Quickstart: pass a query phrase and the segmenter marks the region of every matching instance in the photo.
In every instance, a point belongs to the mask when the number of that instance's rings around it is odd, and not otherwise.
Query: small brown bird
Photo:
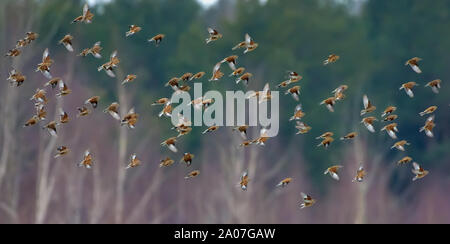
[[[123,82],[122,81],[122,85],[126,85],[125,84],[133,82],[137,77],[136,75],[132,74],[128,75],[127,76]]]
[[[249,140],[245,141],[238,146],[241,147],[247,147],[252,145],[253,143],[253,141],[247,141]]]
[[[39,34],[32,32],[28,32],[27,31],[26,36],[24,40],[29,44],[34,41],[39,37]]]
[[[253,51],[258,48],[259,44],[255,42],[254,41],[249,34],[246,34],[245,37],[245,45],[246,51],[245,49],[244,54],[246,54]]]
[[[12,86],[14,86],[18,87],[22,85],[26,79],[26,76],[22,75],[21,73],[14,69],[13,70],[9,72],[9,77],[6,79],[9,81]]]
[[[127,167],[126,168],[126,169],[135,168],[140,166],[142,162],[138,159],[136,154],[132,154],[131,158],[130,156],[130,161]]]
[[[369,117],[365,118],[360,122],[363,123],[370,132],[375,133],[375,129],[373,125],[374,122],[377,121],[379,121],[374,117]]]
[[[307,124],[303,122],[297,121],[296,129],[300,130],[296,133],[297,135],[302,134],[306,134],[313,128],[307,125]]]
[[[361,116],[362,116],[375,111],[376,110],[376,106],[373,105],[369,99],[367,95],[364,95],[363,97],[363,101],[364,109],[360,112]]]
[[[77,117],[84,117],[90,114],[91,111],[87,108],[83,106],[84,107],[81,107],[77,108],[78,112]]]
[[[36,72],[41,72],[46,78],[51,79],[52,79],[52,75],[50,73],[50,68],[54,61],[50,58],[48,48],[44,50],[42,61],[37,67]]]
[[[420,86],[415,82],[410,82],[403,84],[399,89],[399,90],[403,90],[404,89],[407,94],[410,98],[414,98],[414,94],[412,89],[416,86]]]
[[[353,133],[350,133],[345,136],[340,138],[340,140],[344,141],[345,140],[352,140],[354,139],[359,135],[355,132],[351,132]]]
[[[420,113],[421,118],[422,117],[426,115],[429,115],[435,112],[438,108],[437,106],[432,106],[428,108],[427,109]]]
[[[136,25],[130,25],[129,27],[129,31],[126,32],[126,37],[128,37],[137,33],[141,31],[142,29],[142,28]]]
[[[35,93],[30,99],[31,100],[35,102],[36,106],[39,105],[43,105],[48,103],[48,100],[46,96],[46,91],[42,89],[37,89]]]
[[[295,109],[294,114],[290,119],[290,121],[296,120],[300,120],[306,115],[302,110],[302,105],[300,104],[298,105],[297,105]]]
[[[172,87],[172,89],[176,91],[177,90],[179,90],[180,84],[181,79],[176,77],[175,77],[171,79],[165,84],[165,87],[170,87],[168,86]]]
[[[304,193],[301,193],[302,198],[303,202],[300,206],[302,210],[303,209],[305,208],[312,207],[316,202],[317,201],[310,196]]]
[[[209,34],[209,38],[206,39],[206,44],[208,44],[214,41],[216,41],[222,38],[224,36],[221,34],[216,30],[212,28],[208,28],[207,30]]]
[[[72,90],[68,88],[66,84],[62,81],[60,81],[59,84],[59,93],[56,94],[57,97],[67,96],[67,95],[71,94]]]
[[[347,89],[348,91],[348,86],[346,85],[342,85],[340,86],[333,91],[332,93],[333,95],[334,93],[336,98],[336,94],[341,94],[342,93],[346,91]]]
[[[393,115],[390,115],[383,119],[384,122],[390,122],[394,121],[398,119],[398,115],[391,114]]]
[[[203,77],[206,73],[202,71],[203,72],[199,72],[194,75],[191,77],[190,81],[195,80],[197,80],[203,78]]]
[[[104,111],[104,113],[108,113],[109,114],[115,119],[119,121],[121,120],[119,112],[119,107],[120,107],[119,103],[115,102],[110,105]]]
[[[161,118],[163,116],[170,118],[172,115],[173,108],[171,104],[170,103],[166,104],[158,116]]]
[[[93,165],[93,159],[91,154],[88,149],[84,154],[83,159],[78,165],[78,167],[83,167],[87,169],[91,169]]]
[[[334,133],[332,132],[327,132],[325,133],[315,139],[317,140],[324,139],[329,137],[333,137],[334,135]]]
[[[248,174],[248,173],[246,170],[241,176],[240,182],[239,185],[243,191],[246,191],[248,189],[248,185],[250,180]]]
[[[333,54],[329,55],[328,58],[322,63],[325,65],[331,64],[337,62],[340,58],[340,56]]]
[[[197,177],[199,174],[200,176],[200,171],[198,170],[196,170],[191,172],[184,178],[187,179],[191,179]]]
[[[413,181],[418,181],[416,180],[422,179],[428,175],[429,173],[429,171],[423,169],[418,163],[414,162],[413,165],[413,169],[412,171],[415,176],[413,179]]]
[[[172,137],[161,143],[162,146],[167,146],[172,152],[177,153],[178,151],[178,150],[175,145],[177,141],[177,138],[176,137]]]
[[[389,136],[393,139],[398,139],[397,135],[395,134],[399,132],[397,126],[398,126],[397,123],[393,123],[388,125],[387,125],[380,130],[382,131],[386,131]]]
[[[243,67],[239,67],[241,68],[238,68],[231,73],[230,76],[230,77],[234,77],[232,76],[237,77],[242,76],[242,73],[243,75],[246,69]]]
[[[188,126],[183,125],[176,128],[176,129],[179,133],[178,137],[177,135],[178,138],[182,136],[184,136],[190,133],[191,131],[192,133],[192,128]]]
[[[216,64],[213,69],[213,74],[211,78],[209,79],[210,83],[212,81],[217,81],[221,79],[224,75],[224,73],[220,71],[221,67],[221,64],[223,64],[219,62],[219,63]]]
[[[68,154],[71,151],[65,146],[61,146],[57,148],[57,154],[53,157],[55,158],[59,158],[64,156]]]
[[[166,98],[162,98],[158,100],[152,104],[152,106],[165,105],[167,105],[170,101],[170,99]]]
[[[435,80],[434,80],[426,84],[425,87],[430,87],[434,93],[438,94],[439,92],[440,87],[441,89],[441,82],[443,82],[439,79]]]
[[[179,79],[184,82],[190,81],[193,76],[193,74],[191,73],[186,73],[182,75]]]
[[[291,94],[291,95],[294,99],[295,100],[298,102],[300,100],[299,98],[301,87],[302,86],[295,86],[291,88],[285,92],[286,95]]]
[[[420,132],[425,132],[425,133],[428,137],[432,138],[434,137],[433,130],[435,127],[436,126],[434,122],[435,117],[433,116],[431,116],[431,117],[427,119],[426,124],[420,130]]]
[[[174,164],[174,160],[173,160],[168,157],[160,161],[160,168],[164,167],[168,167]]]
[[[16,48],[18,49],[26,47],[28,44],[28,42],[24,39],[20,39],[22,40],[18,40],[16,44]]]
[[[229,67],[234,71],[236,70],[236,66],[238,57],[237,55],[232,55],[234,56],[230,56],[221,61],[221,63],[228,63]]]
[[[245,125],[241,126],[233,128],[233,131],[236,131],[240,133],[241,137],[245,140],[247,140],[247,131],[249,127],[248,125]]]
[[[87,104],[91,104],[94,109],[96,109],[98,105],[100,98],[99,96],[95,96],[93,97],[92,97],[87,100],[86,100],[84,104],[87,105]]]
[[[159,34],[155,36],[148,40],[148,42],[155,42],[156,47],[158,47],[165,37],[165,35],[163,34]]]
[[[40,120],[41,119],[37,116],[35,115],[27,121],[24,125],[24,127],[29,127],[37,124]]]
[[[205,134],[217,131],[220,127],[218,126],[212,126],[210,127],[201,134]]]
[[[60,46],[61,44],[65,46],[65,47],[69,52],[73,52],[74,50],[72,44],[72,40],[75,38],[69,34],[68,34],[64,36],[64,38],[59,41]]]
[[[45,109],[44,105],[41,104],[36,107],[36,115],[39,119],[39,121],[47,120],[46,119],[47,113]]]
[[[405,66],[408,66],[409,65],[415,72],[419,74],[422,73],[422,72],[418,64],[418,63],[423,60],[422,59],[417,57],[415,57],[409,60],[405,63]]]
[[[326,105],[327,109],[331,112],[334,112],[334,106],[336,103],[336,99],[335,97],[331,97],[321,102],[320,105]]]
[[[409,163],[413,161],[414,160],[410,157],[408,156],[406,157],[405,157],[398,161],[398,165],[404,165]]]
[[[111,54],[110,59],[110,61],[104,64],[98,68],[98,70],[99,72],[103,70],[107,73],[107,75],[111,77],[111,78],[115,78],[116,76],[114,72],[114,68],[116,68],[120,62],[120,60],[117,56],[117,51],[115,51]]]
[[[252,141],[251,143],[257,145],[261,146],[265,146],[266,142],[270,139],[269,138],[267,134],[268,130],[266,128],[262,128],[264,129],[261,129],[260,133],[260,137]]]
[[[95,58],[99,59],[103,57],[102,56],[100,53],[102,51],[101,42],[96,42],[93,47],[84,49],[78,56],[86,57],[88,54],[92,54]]]
[[[363,166],[362,165],[358,168],[357,173],[355,177],[352,182],[361,182],[359,183],[363,182],[364,179],[367,174]]]
[[[391,106],[390,106],[386,108],[382,115],[382,117],[384,117],[388,115],[390,115],[396,111],[397,109],[397,107]]]
[[[338,176],[338,172],[342,167],[343,169],[343,166],[337,165],[338,166],[333,166],[327,169],[324,173],[324,175],[325,175],[329,174],[334,180],[339,181],[340,179],[339,174]]]
[[[131,108],[127,114],[123,119],[121,122],[121,125],[123,126],[125,125],[129,127],[127,128],[134,129],[137,123],[139,116],[140,115],[136,113],[134,108]]]
[[[293,179],[291,178],[286,178],[284,179],[276,185],[276,187],[280,187],[283,188],[287,186],[291,183]]]
[[[400,141],[394,144],[391,148],[392,149],[396,148],[396,149],[404,152],[405,150],[405,146],[407,146],[412,145],[405,140],[401,140],[403,141]]]
[[[69,118],[68,112],[67,114],[64,110],[63,112],[63,109],[60,109],[59,114],[59,119],[60,119],[59,123],[61,124],[65,124],[69,123],[70,119]]]
[[[326,137],[326,139],[325,137],[321,143],[317,145],[317,147],[321,147],[322,146],[326,148],[327,149],[331,144],[334,140],[332,137]]]
[[[60,82],[64,82],[63,81],[62,79],[58,77],[59,78],[54,78],[49,81],[46,83],[45,83],[44,87],[48,87],[49,86],[53,89],[57,88],[59,86]]]
[[[16,57],[20,55],[21,53],[20,49],[16,48],[15,48],[11,50],[10,50],[6,53],[5,57]]]
[[[180,161],[181,163],[185,163],[187,167],[190,167],[195,156],[195,155],[189,153],[185,153],[183,157]]]
[[[72,21],[72,23],[76,23],[79,22],[88,24],[92,23],[92,20],[94,16],[89,9],[89,7],[87,3],[83,6],[83,14],[80,16],[76,18]]]

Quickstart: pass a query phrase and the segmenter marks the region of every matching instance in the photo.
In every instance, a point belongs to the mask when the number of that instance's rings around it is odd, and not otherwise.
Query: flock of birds
[[[45,108],[48,102],[46,87],[59,90],[56,96],[60,98],[69,95],[71,91],[61,78],[53,78],[50,71],[53,61],[47,48],[43,54],[42,62],[37,65],[36,72],[41,72],[49,81],[31,97],[36,109],[36,114],[25,123],[25,127],[36,125],[45,120],[47,115]],[[221,60],[214,66],[212,76],[208,81],[217,81],[224,77],[222,70],[222,64],[228,64],[232,72],[229,76],[236,77],[236,84],[243,82],[247,86],[253,75],[247,72],[244,67],[237,67],[238,56],[234,55]],[[119,112],[119,104],[114,102],[103,111],[122,124],[133,130],[138,122],[139,116],[133,108],[122,118]],[[174,92],[186,92],[190,90],[188,82],[200,79],[205,76],[206,72],[200,72],[195,74],[189,73],[170,79],[165,86],[172,88]],[[177,153],[177,139],[188,134],[192,131],[192,123],[181,115],[179,123],[172,128],[178,132],[178,136],[167,139],[160,145],[168,148],[172,152]],[[398,124],[394,122],[398,117],[395,113],[398,109],[393,106],[388,106],[381,115],[383,122],[391,123],[382,128],[392,139],[397,140]],[[253,145],[264,146],[269,139],[266,129],[262,129],[258,138],[248,141],[247,134],[249,126],[243,125],[232,129],[241,135],[244,140],[239,147],[247,147]],[[301,86],[288,87],[301,81],[303,77],[295,72],[289,72],[288,80],[281,82],[276,88],[287,88],[285,95],[291,95],[295,100],[299,101]],[[334,112],[334,108],[337,103],[345,99],[345,91],[349,89],[347,85],[341,85],[332,92],[333,96],[321,102],[330,112]],[[297,134],[304,134],[309,133],[312,127],[301,121],[306,115],[301,105],[297,105],[290,121],[296,121]],[[25,38],[18,41],[15,48],[7,52],[6,56],[13,57],[19,56],[23,49],[39,37],[38,33],[28,32]],[[438,106],[433,106],[420,113],[420,116],[430,116],[420,130],[429,137],[433,137],[433,130],[435,126],[435,118],[432,114],[437,110]],[[57,136],[57,127],[70,122],[69,114],[61,109],[59,116],[59,121],[51,121],[43,127],[53,136]],[[118,67],[120,60],[116,51],[111,54],[109,61],[99,67],[97,71],[105,71],[108,76],[115,77],[114,69]],[[100,100],[100,96],[95,96],[86,100],[82,106],[77,108],[78,112],[77,117],[85,117],[91,113],[89,106],[96,110]],[[397,163],[403,165],[413,162],[414,181],[421,179],[428,175],[429,171],[425,170],[410,157],[406,156]],[[244,49],[244,55],[258,49],[258,44],[246,33],[245,40],[236,45],[231,50]],[[161,98],[152,105],[164,107],[158,117],[171,117],[173,113],[170,98]],[[248,98],[257,98],[260,103],[268,102],[271,98],[270,84],[266,84],[263,91],[251,93]],[[89,55],[101,60],[101,42],[97,42],[90,48],[82,50],[79,56],[85,57]],[[21,86],[27,78],[18,71],[13,69],[10,73],[8,79],[13,86]],[[86,3],[83,9],[83,14],[75,19],[72,23],[91,23],[94,16]],[[206,109],[215,101],[201,96],[190,103],[196,110]],[[328,148],[334,141],[334,132],[327,132],[316,138],[322,142],[317,146]],[[87,150],[78,166],[89,169],[93,167],[94,160],[92,154]],[[363,99],[364,107],[360,115],[365,116],[377,110],[366,94]],[[373,116],[362,118],[361,122],[370,132],[375,133],[374,123],[379,120]],[[324,174],[329,175],[335,180],[340,181],[339,171],[344,166],[336,165],[327,169]],[[224,36],[216,30],[208,28],[209,36],[206,40],[207,44],[220,40]],[[402,85],[400,90],[404,90],[409,97],[414,98],[414,88],[419,85],[414,82],[409,82]],[[69,52],[73,52],[72,42],[73,36],[67,35],[58,42],[65,47]],[[238,185],[243,191],[247,190],[250,179],[247,171],[242,174]],[[362,164],[356,172],[353,182],[363,182],[367,173]],[[405,62],[417,73],[422,73],[419,64],[421,58],[413,58]],[[303,200],[301,208],[313,206],[317,201],[310,196],[301,192]],[[130,158],[127,169],[139,167],[142,162],[134,153]],[[439,93],[441,86],[441,80],[433,80],[426,85],[435,93]],[[406,151],[405,147],[410,145],[407,141],[402,140],[395,143],[391,149]],[[180,161],[190,167],[195,156],[189,153],[185,153]],[[136,25],[131,25],[126,33],[126,38],[136,34],[143,29]],[[158,47],[165,38],[165,34],[158,34],[147,41],[154,43]],[[70,149],[65,146],[59,146],[55,158],[63,157],[69,153]],[[331,65],[340,59],[339,55],[332,54],[324,61],[323,65]],[[160,161],[160,167],[170,167],[175,161],[168,157]],[[358,132],[352,132],[339,139],[343,141],[353,140],[358,136]],[[125,77],[122,85],[126,85],[136,80],[137,75],[131,74]],[[282,188],[292,183],[293,178],[286,178],[276,186]],[[201,173],[198,169],[187,174],[185,178],[190,179],[196,177]],[[219,126],[210,126],[203,134],[212,133],[218,130]]]

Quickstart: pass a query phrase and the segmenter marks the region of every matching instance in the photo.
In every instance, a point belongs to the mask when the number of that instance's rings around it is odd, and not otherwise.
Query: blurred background
[[[94,17],[93,24],[70,24],[73,19],[81,14],[84,1],[36,0],[1,0],[0,5],[0,51],[6,54],[29,30],[41,34],[18,58],[0,58],[0,74],[4,80],[0,85],[0,223],[268,223],[450,223],[449,105],[450,49],[450,1],[391,0],[222,0],[218,1],[174,0],[127,0],[89,1]],[[202,128],[195,128],[191,134],[180,139],[178,155],[158,145],[166,139],[177,135],[168,119],[157,118],[160,108],[150,106],[156,99],[171,96],[171,89],[163,86],[169,79],[186,73],[207,72],[202,90],[243,90],[227,77],[216,83],[207,82],[215,63],[232,54],[241,55],[237,63],[255,75],[248,89],[261,89],[267,81],[273,87],[286,78],[286,71],[296,71],[303,76],[301,99],[306,115],[304,121],[313,127],[308,135],[296,135],[295,124],[288,122],[297,104],[290,96],[281,95],[280,136],[269,140],[265,147],[238,148],[241,138],[229,128],[222,128],[214,134],[201,136]],[[58,107],[62,107],[73,118],[70,123],[60,128],[58,138],[52,138],[38,126],[23,129],[23,124],[36,112],[30,99],[37,88],[42,87],[48,80],[34,70],[47,46],[55,63],[52,68],[53,76],[62,78],[74,92],[63,99],[57,99],[49,89],[48,121],[58,116]],[[404,154],[389,148],[396,142],[380,131],[382,122],[376,122],[377,133],[371,134],[361,124],[362,97],[366,93],[378,109],[374,114],[377,118],[388,105],[398,106],[400,138],[412,143]],[[141,117],[135,130],[123,128],[102,110],[115,101],[120,102],[122,115],[134,106]],[[353,142],[336,142],[327,150],[318,147],[315,137],[332,130],[336,139],[354,130],[361,135]],[[341,84],[349,85],[346,100],[337,104],[335,113],[331,114],[319,103]],[[435,139],[418,132],[426,121],[417,114],[432,105],[437,105]],[[412,165],[397,167],[397,160],[409,156],[432,173],[422,180],[413,183]],[[121,62],[114,80],[96,69],[117,49]],[[94,95],[102,96],[99,108],[87,118],[76,119],[77,108]],[[247,32],[261,45],[256,51],[243,56],[241,52],[232,52],[231,48],[244,39]],[[75,54],[101,40],[103,59],[81,58]],[[12,66],[28,77],[22,87],[11,87],[6,79]],[[322,174],[326,168],[338,164],[344,165],[339,183]],[[300,211],[301,191],[310,194],[319,201],[314,207]],[[93,170],[77,168],[87,148],[95,158]],[[225,38],[206,46],[207,27],[217,28]],[[416,97],[411,100],[399,87],[410,80],[421,84],[415,89]],[[415,56],[423,58],[421,76],[403,64]],[[352,180],[361,162],[369,173],[364,183],[353,185]],[[74,53],[69,53],[57,42],[70,32],[74,37]],[[251,181],[247,193],[236,186],[244,169],[249,171]],[[196,155],[191,169],[177,163],[185,151]],[[437,95],[423,85],[434,79],[443,80],[441,93]],[[133,152],[144,162],[140,168],[124,170]],[[158,48],[146,41],[157,33],[166,33],[166,38]],[[71,149],[70,154],[61,159],[53,159],[57,147],[63,145]],[[124,35],[131,23],[144,27],[141,32],[129,38]],[[331,52],[342,56],[337,63],[324,67],[322,63]],[[159,168],[159,161],[168,156],[177,162],[171,168]],[[285,177],[294,177],[292,184],[282,190],[274,186]],[[127,74],[137,74],[137,81],[125,87],[120,85]],[[186,181],[183,176],[195,169],[202,171],[199,177]],[[250,138],[258,137],[259,128],[251,128]]]

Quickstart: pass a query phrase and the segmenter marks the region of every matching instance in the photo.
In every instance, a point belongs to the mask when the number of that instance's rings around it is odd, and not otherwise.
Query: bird
[[[213,69],[213,72],[212,77],[208,80],[211,81],[217,81],[221,79],[224,75],[224,73],[219,69],[221,69],[221,65],[222,63],[220,62],[216,64]]]
[[[33,115],[33,117],[28,120],[27,121],[24,125],[24,127],[29,127],[37,124],[40,120],[40,119],[37,115]]]
[[[156,47],[158,47],[165,37],[165,34],[157,34],[157,35],[149,39],[148,42],[155,42]]]
[[[342,85],[340,86],[334,90],[333,90],[332,94],[335,94],[335,97],[337,96],[336,94],[341,94],[347,90],[348,90],[348,85]]]
[[[58,78],[54,78],[50,80],[46,83],[45,82],[44,87],[49,87],[49,86],[53,89],[57,88],[62,81],[63,83],[63,80],[61,78],[57,77]]]
[[[367,174],[363,166],[361,165],[358,169],[355,177],[352,182],[361,182],[359,183],[363,182],[364,179]]]
[[[294,100],[298,102],[300,100],[299,98],[301,86],[295,86],[289,89],[285,92],[286,95],[291,94],[291,95],[294,99]]]
[[[83,22],[87,24],[93,23],[92,22],[92,20],[94,16],[89,9],[89,7],[87,3],[83,6],[83,14],[80,16],[76,18],[72,21],[72,23]]]
[[[25,81],[26,80],[26,76],[22,75],[21,73],[14,69],[9,72],[9,77],[6,79],[11,82],[9,83],[13,86],[20,87]]]
[[[238,146],[241,147],[247,147],[252,145],[253,143],[253,141],[247,140],[245,141]]]
[[[64,36],[64,38],[59,41],[59,45],[60,44],[64,45],[66,49],[70,52],[73,52],[74,50],[72,44],[72,40],[74,39],[72,35],[68,34]]]
[[[420,68],[418,63],[421,61],[422,61],[422,59],[417,57],[415,57],[409,60],[405,63],[405,66],[408,66],[409,65],[416,73],[421,74],[422,72],[422,70]]]
[[[386,117],[384,116],[390,115],[396,111],[397,111],[397,107],[393,106],[388,106],[384,111],[381,116],[382,117]]]
[[[125,79],[122,83],[122,85],[123,85],[133,82],[137,77],[136,75],[132,74],[128,75],[127,76]]]
[[[363,98],[363,102],[364,108],[361,112],[360,115],[362,116],[367,114],[370,113],[374,112],[376,110],[376,106],[373,105],[366,94],[365,96],[364,94]]]
[[[327,169],[324,173],[324,175],[325,175],[329,174],[334,180],[339,181],[340,179],[339,174],[338,176],[338,172],[342,167],[343,169],[343,166],[337,165],[338,166],[333,166]]]
[[[321,143],[317,145],[317,147],[321,147],[322,146],[326,148],[328,148],[334,140],[334,138],[330,137],[325,137]]]
[[[119,121],[121,120],[119,112],[119,103],[115,102],[112,103],[112,104],[107,107],[104,111],[104,113],[108,113],[109,114],[115,119]]]
[[[43,52],[42,62],[38,64],[36,71],[37,72],[41,72],[46,78],[51,79],[52,79],[52,75],[50,73],[50,68],[54,61],[50,58],[48,49],[49,48],[45,49],[44,54]]]
[[[268,134],[267,136],[268,130],[266,128],[262,128],[260,131],[260,136],[256,139],[251,142],[251,144],[253,144],[261,146],[265,146],[266,143],[269,139]]]
[[[43,105],[48,103],[48,100],[46,96],[46,91],[38,88],[35,93],[35,94],[29,99],[34,101],[36,106],[39,105]]]
[[[243,191],[247,191],[249,182],[250,180],[248,175],[248,171],[246,171],[242,173],[239,185],[240,187]]]
[[[177,138],[176,137],[172,137],[161,143],[162,146],[167,146],[172,152],[177,153],[178,151],[178,150],[175,145],[177,141]]]
[[[222,38],[224,36],[216,30],[212,28],[208,28],[207,30],[209,34],[209,38],[206,39],[206,44],[208,44],[212,42],[216,41]]]
[[[398,119],[398,115],[392,114],[388,116],[383,119],[384,122],[391,122],[397,119]]]
[[[405,157],[400,160],[399,160],[397,164],[400,165],[404,165],[409,163],[413,161],[413,159],[411,157],[407,156]]]
[[[200,176],[200,171],[198,170],[196,170],[191,172],[184,178],[187,179],[191,179],[197,177],[199,174]]]
[[[111,77],[111,78],[115,78],[116,76],[114,72],[114,68],[116,68],[120,62],[120,59],[116,56],[118,55],[117,51],[114,51],[110,56],[110,61],[104,64],[98,68],[98,70],[99,72],[103,70],[107,73],[107,75]]]
[[[62,109],[60,109],[59,114],[60,121],[58,122],[61,124],[65,124],[69,123],[70,119],[68,113],[67,113]]]
[[[15,48],[10,50],[6,53],[6,55],[4,56],[9,57],[18,57],[22,52],[19,50],[21,49]]]
[[[205,134],[217,131],[220,127],[218,126],[214,126],[216,125],[212,126],[205,130],[202,134]]]
[[[300,121],[297,121],[296,129],[298,130],[297,135],[302,134],[306,134],[313,128],[309,126],[305,123]]]
[[[160,163],[160,168],[164,167],[168,167],[174,164],[174,160],[173,160],[168,157],[165,157],[167,158],[161,160]]]
[[[425,87],[430,87],[435,94],[438,94],[439,92],[440,87],[441,89],[441,82],[443,82],[439,79],[435,80],[434,80],[426,84]]]
[[[28,43],[25,39],[21,39],[17,41],[16,44],[16,49],[18,49],[26,47],[28,44]]]
[[[334,112],[334,106],[336,103],[336,99],[335,97],[331,97],[321,102],[320,105],[325,105],[330,112]]]
[[[195,80],[201,79],[206,73],[202,71],[197,73],[191,77],[190,81]]]
[[[140,115],[136,113],[134,108],[131,108],[129,111],[122,120],[121,123],[122,126],[125,125],[129,127],[127,128],[134,129],[137,123],[139,116]]]
[[[245,37],[245,45],[246,51],[245,49],[244,54],[246,54],[253,51],[258,48],[259,44],[255,42],[254,41],[250,35],[248,34],[246,34]]]
[[[350,133],[345,136],[340,138],[340,140],[344,141],[347,140],[351,140],[355,139],[358,135],[356,132],[352,132]]]
[[[239,84],[242,80],[246,86],[248,86],[250,78],[254,75],[251,73],[246,73],[240,77],[236,80],[236,84]]]
[[[84,117],[90,114],[91,111],[87,108],[83,106],[84,107],[81,107],[77,108],[78,112],[77,117]]]
[[[230,56],[222,60],[221,63],[228,63],[229,66],[231,70],[235,71],[236,70],[236,66],[238,57],[237,55],[234,55]]]
[[[437,106],[432,106],[428,108],[419,114],[422,117],[426,115],[429,115],[435,112],[438,108]]]
[[[27,36],[23,39],[29,44],[34,41],[39,37],[39,34],[32,32],[27,32],[26,35]]]
[[[84,154],[83,159],[78,165],[78,167],[83,167],[87,169],[91,169],[93,166],[93,158],[89,150],[86,150]]]
[[[230,77],[239,77],[243,75],[246,69],[243,67],[242,67],[235,69],[230,75]]]
[[[335,54],[330,54],[332,55],[329,55],[327,59],[322,63],[325,65],[327,65],[337,62],[340,58],[341,57]]]
[[[57,148],[57,154],[53,157],[55,158],[59,158],[64,156],[68,154],[71,151],[65,146],[61,146]]]
[[[56,137],[57,135],[57,130],[56,126],[59,125],[54,121],[52,121],[50,122],[42,128],[47,130],[51,136]]]
[[[239,133],[244,140],[248,139],[247,138],[247,131],[249,127],[248,125],[242,125],[244,126],[240,126],[233,128],[233,132],[234,131],[240,132]]]
[[[130,25],[129,27],[129,31],[126,32],[126,37],[132,36],[133,35],[141,31],[142,29],[142,28],[136,25]]]
[[[328,138],[329,137],[333,137],[334,135],[334,133],[332,132],[327,132],[316,138],[317,140],[322,139]]]
[[[164,106],[167,105],[170,101],[170,99],[166,98],[162,98],[160,99],[159,99],[151,105],[153,106],[164,105]]]
[[[68,88],[66,84],[61,80],[58,83],[59,89],[59,93],[56,94],[57,97],[67,96],[67,95],[71,94],[72,90]]]
[[[170,86],[174,91],[179,90],[180,84],[181,79],[177,77],[173,77],[175,78],[171,78],[165,85],[165,87],[169,87]]]
[[[394,148],[401,151],[405,151],[405,146],[409,146],[411,144],[409,143],[405,140],[401,140],[403,141],[400,141],[394,144],[391,148],[391,149],[395,149]]]
[[[397,134],[396,136],[396,131],[397,133],[399,132],[397,127],[398,125],[397,123],[394,123],[387,125],[380,130],[382,131],[386,131],[389,136],[393,139],[398,139]]]
[[[127,167],[126,168],[126,169],[135,168],[141,165],[142,162],[138,159],[136,154],[132,154],[130,158],[130,161]]]
[[[171,104],[169,103],[167,103],[159,114],[158,116],[160,117],[164,116],[170,118],[172,115],[173,108]]]
[[[39,121],[47,120],[46,119],[47,113],[45,109],[44,105],[40,104],[37,106],[36,107],[36,116],[38,117]]]
[[[429,173],[429,171],[423,169],[418,163],[414,162],[413,164],[413,168],[412,173],[415,174],[415,178],[414,176],[413,181],[418,181],[416,180],[422,179],[428,175]]]
[[[297,105],[295,109],[294,114],[290,119],[290,121],[299,120],[300,120],[306,115],[303,111],[302,109],[302,105],[300,104],[298,105]]]
[[[190,81],[193,76],[193,74],[191,73],[186,73],[182,75],[179,79],[184,82]]]
[[[268,83],[267,82],[263,89],[263,91],[259,92],[260,91],[250,93],[247,99],[251,99],[251,98],[255,97],[259,100],[259,104],[264,103],[262,102],[266,102],[270,100],[271,100],[272,96],[271,95],[270,84]]]
[[[93,47],[84,49],[78,56],[86,57],[86,56],[90,54],[94,56],[94,57],[98,59],[102,58],[102,55],[99,53],[101,52],[103,48],[101,46],[101,42],[99,41],[95,43]]]
[[[432,116],[428,118],[425,125],[420,129],[420,132],[425,132],[425,133],[428,137],[432,138],[434,137],[433,130],[435,128],[435,124],[434,122],[435,118],[436,117]]]
[[[312,207],[316,202],[317,201],[310,196],[302,192],[301,194],[302,200],[303,201],[300,205],[301,210],[302,209],[310,207]]]
[[[180,126],[175,129],[179,132],[179,135],[176,137],[179,137],[184,136],[188,134],[192,131],[192,127],[183,125]]]
[[[99,96],[95,96],[93,97],[92,97],[87,100],[86,100],[84,104],[87,105],[87,104],[91,104],[91,106],[95,109],[97,108],[100,98]]]
[[[276,185],[276,187],[283,188],[287,186],[291,183],[293,179],[291,178],[286,178],[284,179]]]
[[[404,84],[398,89],[401,90],[405,90],[405,91],[410,98],[414,98],[414,94],[412,89],[416,86],[420,86],[415,82],[409,82]]]
[[[185,163],[187,167],[190,167],[195,156],[195,155],[189,153],[185,153],[181,160],[180,161],[180,162]]]
[[[370,132],[375,133],[375,129],[373,125],[374,122],[377,121],[379,121],[374,117],[369,117],[365,118],[360,122],[363,123]]]

